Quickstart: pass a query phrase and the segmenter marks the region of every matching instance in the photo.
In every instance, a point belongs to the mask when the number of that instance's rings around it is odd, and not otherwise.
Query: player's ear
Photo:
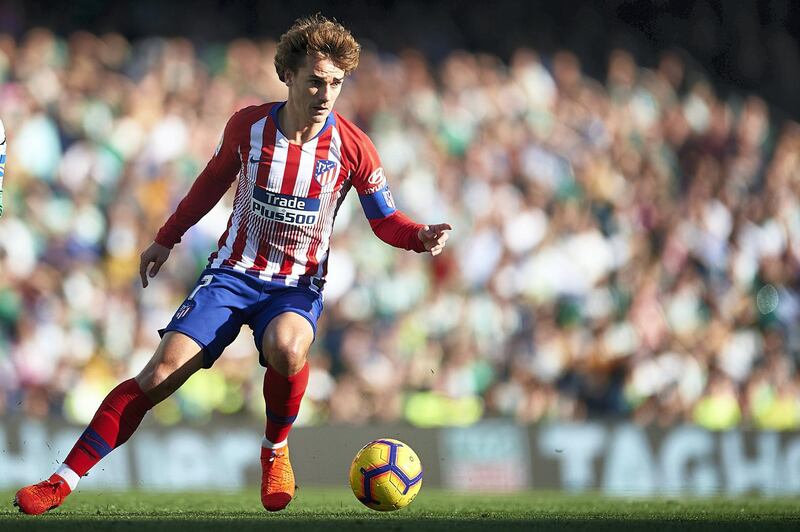
[[[284,81],[288,88],[289,87],[293,84],[293,83],[295,75],[293,71],[292,70],[287,68],[284,72]]]

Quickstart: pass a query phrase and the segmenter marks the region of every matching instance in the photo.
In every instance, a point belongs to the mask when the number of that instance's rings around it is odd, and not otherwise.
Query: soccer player
[[[272,512],[285,508],[294,496],[295,484],[286,441],[307,386],[309,370],[306,360],[321,310],[329,246],[335,215],[347,192],[355,187],[365,214],[376,236],[395,247],[438,255],[448,239],[449,224],[417,225],[396,208],[373,143],[361,130],[332,110],[347,75],[358,66],[360,47],[346,28],[320,15],[300,19],[281,37],[274,60],[278,75],[288,88],[288,100],[244,108],[230,117],[216,151],[187,194],[140,257],[140,274],[143,287],[155,276],[185,232],[205,215],[238,177],[232,215],[197,284],[160,334],[162,339],[151,360],[136,377],[121,383],[106,396],[90,423],[56,472],[45,481],[18,490],[14,502],[24,513],[39,514],[59,506],[87,472],[104,456],[127,441],[150,409],[178,389],[198,369],[210,368],[245,323],[252,329],[261,364],[266,367],[263,390],[266,403],[266,427],[261,449],[262,480],[261,495],[263,506]]]

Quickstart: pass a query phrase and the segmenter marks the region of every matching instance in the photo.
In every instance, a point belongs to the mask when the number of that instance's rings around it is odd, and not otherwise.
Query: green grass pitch
[[[625,531],[696,530],[761,530],[800,530],[800,499],[719,498],[709,499],[674,498],[610,498],[588,495],[573,496],[546,492],[529,492],[517,494],[457,494],[423,487],[417,499],[406,509],[389,513],[376,512],[363,507],[347,489],[300,488],[296,498],[286,510],[272,515],[261,508],[257,488],[236,493],[168,493],[79,491],[71,496],[62,507],[42,516],[21,515],[11,504],[13,491],[0,491],[0,530],[57,530],[61,532],[103,530],[149,531],[153,530],[186,531],[224,530],[245,531],[368,530],[399,531],[449,530],[453,532],[496,530],[568,531],[591,530]]]

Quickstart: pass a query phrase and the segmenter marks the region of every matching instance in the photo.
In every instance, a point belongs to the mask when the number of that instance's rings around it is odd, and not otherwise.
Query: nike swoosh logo
[[[255,159],[252,157],[251,156],[249,160],[251,164],[257,164],[263,162],[268,162],[265,160],[259,159]]]

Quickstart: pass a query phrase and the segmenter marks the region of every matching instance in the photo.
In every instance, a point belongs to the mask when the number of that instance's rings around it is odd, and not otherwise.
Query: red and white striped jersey
[[[190,191],[157,235],[156,242],[171,248],[191,226],[213,207],[238,176],[238,182],[231,216],[214,252],[209,256],[209,268],[228,268],[254,275],[264,280],[321,290],[326,275],[329,244],[337,211],[350,188],[355,186],[365,213],[374,229],[382,220],[399,215],[386,182],[377,151],[368,136],[338,113],[332,112],[318,135],[302,145],[291,144],[281,132],[276,114],[284,103],[280,102],[245,108],[234,114],[226,126],[220,145]],[[400,247],[424,251],[414,239],[403,239],[411,244],[389,242]],[[414,233],[419,226],[412,223],[410,227]]]

